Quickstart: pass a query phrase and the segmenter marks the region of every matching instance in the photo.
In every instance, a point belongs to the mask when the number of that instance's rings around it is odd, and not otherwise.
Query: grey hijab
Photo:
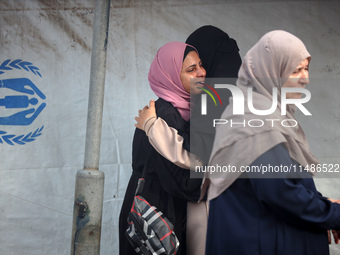
[[[310,151],[304,132],[299,124],[294,127],[284,127],[280,124],[282,121],[295,120],[294,114],[295,108],[288,105],[286,115],[281,115],[281,99],[280,90],[286,79],[290,76],[301,61],[311,58],[305,46],[301,40],[295,36],[285,31],[277,30],[265,34],[247,53],[244,59],[238,75],[237,86],[244,92],[245,98],[245,115],[233,115],[233,100],[231,99],[230,103],[222,115],[222,119],[239,123],[245,120],[246,124],[251,119],[263,120],[266,124],[258,128],[223,125],[217,125],[216,135],[210,160],[210,166],[235,166],[238,170],[242,166],[248,166],[260,156],[267,151],[280,143],[284,143],[292,159],[293,159],[303,166],[311,164],[316,164],[319,162]],[[202,189],[205,189],[209,184],[208,199],[210,200],[218,196],[232,184],[241,174],[240,172],[228,172],[224,173],[207,173],[205,179]],[[278,88],[278,103],[275,112],[268,116],[261,116],[255,115],[248,109],[247,94],[247,90],[250,86],[252,90],[253,105],[255,109],[264,110],[271,108],[273,99],[272,96],[272,90],[274,87]],[[276,119],[275,123],[268,122],[266,119]]]

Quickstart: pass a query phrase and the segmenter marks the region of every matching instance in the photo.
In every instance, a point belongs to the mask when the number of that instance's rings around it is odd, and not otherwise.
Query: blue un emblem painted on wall
[[[3,62],[0,66],[0,144],[6,143],[10,145],[14,145],[16,144],[23,145],[34,140],[42,134],[42,130],[44,126],[39,127],[31,132],[18,132],[14,133],[8,130],[10,126],[28,126],[32,124],[47,105],[43,101],[47,98],[29,78],[17,78],[13,77],[14,70],[19,70],[28,72],[36,77],[42,77],[38,68],[31,63],[17,59],[12,61],[9,59]],[[8,77],[4,76],[9,73],[13,74]]]

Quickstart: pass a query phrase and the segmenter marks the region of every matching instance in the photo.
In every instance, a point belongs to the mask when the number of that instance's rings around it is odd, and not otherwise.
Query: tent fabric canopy
[[[81,1],[14,0],[0,2],[0,81],[7,86],[0,86],[0,99],[6,99],[0,109],[0,232],[1,239],[0,254],[60,255],[70,253],[75,180],[76,172],[83,168],[85,146],[94,10],[94,1],[87,0]],[[340,133],[339,129],[340,111],[338,96],[340,92],[340,29],[340,1],[286,1],[276,0],[238,1],[234,0],[226,1],[181,0],[145,1],[120,0],[111,2],[101,149],[99,169],[105,173],[104,201],[101,246],[101,254],[118,254],[118,218],[127,183],[131,173],[131,154],[134,120],[138,110],[148,103],[150,99],[156,99],[148,84],[147,73],[158,48],[169,41],[185,41],[188,35],[200,26],[209,24],[221,28],[237,41],[241,56],[266,32],[276,29],[286,30],[298,36],[306,45],[312,56],[310,71],[311,82],[308,88],[311,92],[312,98],[307,107],[314,117],[299,116],[313,151],[324,164],[340,164]],[[340,198],[340,180],[333,174],[324,178],[316,178],[317,187],[326,195],[333,198]],[[332,243],[331,254],[339,254],[340,248]]]

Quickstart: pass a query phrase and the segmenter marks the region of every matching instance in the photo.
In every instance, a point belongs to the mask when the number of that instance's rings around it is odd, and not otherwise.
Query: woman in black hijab
[[[200,27],[196,30],[187,38],[186,43],[195,47],[198,51],[204,67],[206,71],[206,83],[212,87],[216,84],[230,84],[235,85],[238,74],[242,61],[239,53],[239,49],[235,40],[229,37],[229,35],[220,29],[210,25]],[[188,151],[196,155],[206,164],[208,163],[215,135],[215,130],[213,123],[213,119],[219,119],[226,106],[229,104],[230,91],[226,89],[217,90],[223,104],[215,105],[213,99],[207,98],[207,115],[201,115],[202,96],[198,96],[191,99],[194,100],[192,114],[190,120],[190,136],[184,138],[184,143],[183,147]]]

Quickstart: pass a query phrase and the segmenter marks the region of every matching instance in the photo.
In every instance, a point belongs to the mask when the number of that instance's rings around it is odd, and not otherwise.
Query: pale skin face
[[[286,82],[281,86],[283,87],[290,87],[301,88],[305,88],[306,85],[309,84],[309,60],[305,59],[298,65],[294,71],[289,77]],[[301,97],[301,93],[287,93],[286,97],[288,98],[286,99],[300,99]]]
[[[188,93],[193,94],[199,94],[203,91],[197,87],[203,87],[202,83],[204,82],[206,74],[206,72],[202,65],[202,61],[200,59],[196,51],[192,51],[188,53],[183,62],[180,77],[181,81],[184,88]]]

